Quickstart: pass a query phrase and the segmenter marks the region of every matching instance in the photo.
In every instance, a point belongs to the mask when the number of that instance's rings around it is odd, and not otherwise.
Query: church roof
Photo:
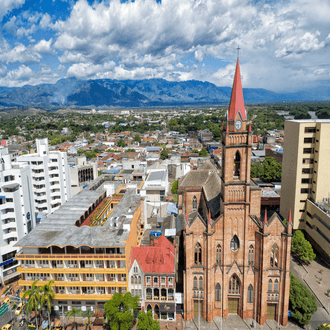
[[[130,268],[132,265],[134,260],[136,259],[141,269],[144,273],[165,274],[171,273],[172,275],[175,271],[175,248],[164,235],[162,235],[155,241],[154,246],[146,246],[132,247],[131,251],[130,264]]]
[[[240,70],[239,63],[239,59],[237,59],[237,62],[235,74],[232,90],[228,114],[228,120],[235,120],[237,116],[238,113],[240,113],[242,118],[242,120],[246,120],[246,114],[244,105],[243,92],[242,88]]]

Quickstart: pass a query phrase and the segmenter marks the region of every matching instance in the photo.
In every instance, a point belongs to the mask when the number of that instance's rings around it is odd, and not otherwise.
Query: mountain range
[[[83,107],[87,106],[102,107],[138,107],[171,106],[219,104],[228,104],[230,99],[231,87],[218,87],[212,83],[193,80],[178,82],[167,81],[163,79],[133,80],[114,80],[110,79],[84,80],[73,78],[64,78],[53,84],[43,84],[35,86],[27,85],[15,88],[0,87],[0,105],[5,107],[14,106],[53,107],[60,106]],[[278,93],[264,89],[243,88],[245,103],[260,103],[290,101],[330,101],[330,85],[313,88],[293,93]]]

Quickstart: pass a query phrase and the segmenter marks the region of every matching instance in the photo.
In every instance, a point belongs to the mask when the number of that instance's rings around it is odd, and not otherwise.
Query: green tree
[[[153,319],[152,312],[150,309],[147,313],[143,311],[139,311],[137,318],[138,318],[137,329],[138,330],[160,330],[160,326],[158,321]]]
[[[126,145],[125,141],[121,138],[121,140],[120,138],[117,142],[117,146],[120,147],[125,147]]]
[[[274,157],[266,157],[262,164],[263,168],[263,169],[262,173],[260,177],[262,180],[267,182],[281,180],[282,172],[282,163],[277,162]]]
[[[36,329],[40,328],[38,326],[38,314],[41,296],[41,291],[40,287],[35,286],[39,280],[37,280],[32,283],[31,289],[26,290],[23,295],[22,299],[28,299],[27,305],[26,309],[29,314],[33,311],[35,312],[36,328]]]
[[[317,310],[316,298],[312,295],[305,285],[304,285],[297,280],[291,272],[290,275],[290,287],[289,306],[292,316],[296,321],[302,325],[308,325],[312,316]]]
[[[172,191],[171,189],[172,194],[177,194],[178,188],[178,181],[177,180],[173,182],[172,187]]]
[[[309,262],[315,259],[316,255],[314,252],[312,247],[309,241],[305,239],[304,235],[301,230],[297,230],[294,234],[292,240],[292,245],[291,250],[292,248],[292,253],[298,257],[300,261],[305,262]]]
[[[52,284],[54,284],[54,280],[50,280],[49,282],[40,288],[41,294],[41,306],[43,306],[46,304],[48,311],[48,318],[49,330],[50,328],[50,318],[52,303],[53,298],[54,300],[55,295],[54,291],[52,289]]]
[[[139,134],[136,134],[134,138],[134,141],[137,142],[141,143],[141,138]]]
[[[72,307],[71,310],[66,312],[65,315],[65,316],[69,318],[73,317],[74,318],[73,327],[71,328],[75,329],[74,328],[78,329],[77,328],[76,318],[77,316],[82,314],[82,311],[74,307]]]
[[[167,159],[168,157],[168,152],[166,148],[163,148],[163,149],[160,155],[160,159],[163,160]]]
[[[91,318],[93,315],[93,311],[91,309],[87,309],[89,310],[85,310],[87,311],[83,313],[83,317],[87,318],[86,329],[87,330],[87,329],[91,329]]]
[[[259,162],[252,162],[251,165],[251,177],[254,178],[260,178],[262,176],[263,170],[263,165]]]
[[[199,156],[202,157],[207,157],[208,155],[207,150],[203,147],[199,153]]]
[[[126,292],[124,296],[122,293],[114,293],[110,300],[104,304],[105,311],[104,314],[112,330],[129,330],[133,326],[135,318],[134,313],[138,308],[139,296],[132,297],[130,292]]]

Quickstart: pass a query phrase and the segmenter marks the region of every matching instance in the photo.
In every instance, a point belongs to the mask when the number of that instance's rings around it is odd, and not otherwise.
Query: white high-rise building
[[[54,151],[49,151],[47,138],[36,140],[37,153],[23,155],[18,157],[16,161],[30,164],[32,175],[32,185],[36,216],[38,222],[48,215],[56,210],[68,200],[72,196],[70,180],[70,172],[67,160],[67,156],[66,152]]]
[[[0,283],[5,284],[10,283],[18,276],[17,271],[18,262],[15,259],[15,255],[18,249],[15,245],[17,241],[24,237],[24,235],[31,231],[36,225],[31,172],[29,165],[23,162],[12,162],[12,155],[8,153],[8,148],[0,149],[0,266]]]

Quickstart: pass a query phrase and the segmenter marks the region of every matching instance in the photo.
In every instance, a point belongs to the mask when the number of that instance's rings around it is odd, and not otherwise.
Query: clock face
[[[238,119],[235,123],[235,128],[238,130],[240,130],[242,126],[242,122],[239,120]]]

